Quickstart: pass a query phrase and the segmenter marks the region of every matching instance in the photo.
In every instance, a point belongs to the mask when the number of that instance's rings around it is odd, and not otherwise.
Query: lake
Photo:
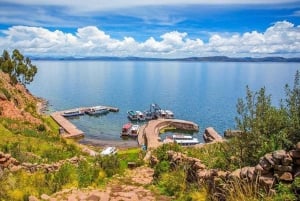
[[[48,100],[50,112],[85,106],[106,105],[120,108],[119,113],[110,113],[104,116],[94,117],[86,115],[76,119],[71,120],[75,125],[86,133],[85,140],[113,140],[120,141],[120,132],[123,124],[128,123],[127,110],[148,110],[151,103],[158,103],[162,109],[169,109],[173,111],[176,118],[193,121],[200,126],[200,131],[196,134],[202,142],[202,134],[206,127],[213,126],[221,135],[226,129],[235,127],[236,105],[237,99],[245,97],[246,85],[252,90],[258,90],[265,85],[268,94],[272,94],[273,103],[277,105],[284,96],[284,84],[292,85],[295,73],[299,67],[299,63],[245,63],[223,62],[202,62],[136,61],[31,61],[38,66],[38,72],[34,80],[28,87],[33,94]]]

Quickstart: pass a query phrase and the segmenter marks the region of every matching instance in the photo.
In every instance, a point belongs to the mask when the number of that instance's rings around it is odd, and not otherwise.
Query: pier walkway
[[[84,132],[79,129],[66,118],[62,115],[66,112],[73,110],[78,110],[84,112],[89,110],[95,106],[91,107],[82,107],[68,110],[60,111],[55,112],[50,115],[64,130],[66,132],[62,133],[62,137],[67,138],[77,138],[82,137],[84,136]],[[114,112],[118,112],[119,110],[118,108],[109,106],[102,106],[108,109],[109,111]]]
[[[159,119],[157,120],[153,120],[149,121],[146,125],[141,127],[139,130],[138,139],[139,145],[146,145],[148,149],[155,148],[161,145],[164,142],[161,142],[159,135],[159,131],[164,128],[169,127],[174,127],[178,129],[186,130],[191,131],[198,131],[199,127],[196,123],[188,121],[176,119]]]

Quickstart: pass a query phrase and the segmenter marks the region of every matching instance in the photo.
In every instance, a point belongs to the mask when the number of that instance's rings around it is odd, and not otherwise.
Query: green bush
[[[120,173],[121,169],[121,165],[120,160],[118,156],[119,155],[111,155],[107,156],[99,156],[96,158],[96,162],[100,168],[102,168],[105,172],[108,177],[110,177],[116,174]]]
[[[8,90],[4,88],[0,88],[0,91],[4,94],[7,99],[7,100],[11,100],[12,95],[8,92]]]

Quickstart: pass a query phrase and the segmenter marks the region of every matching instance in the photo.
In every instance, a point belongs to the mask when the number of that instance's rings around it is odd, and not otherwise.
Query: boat
[[[80,111],[82,110],[76,109],[75,110],[71,110],[63,112],[62,115],[62,116],[67,117],[72,117],[82,115],[84,115],[84,112]]]
[[[89,115],[101,115],[109,113],[109,111],[106,107],[100,106],[94,106],[96,107],[92,107],[88,110],[85,112]]]
[[[157,118],[163,118],[163,119],[167,118],[167,115],[166,111],[161,109],[162,110],[158,110],[156,114]]]
[[[128,136],[130,131],[131,131],[132,124],[131,123],[127,123],[123,125],[121,133],[121,136]]]
[[[132,125],[131,130],[130,128],[129,136],[134,137],[138,136],[138,132],[140,127],[139,125]]]
[[[199,144],[199,140],[197,138],[193,138],[191,135],[173,135],[172,137],[174,141],[175,142],[180,145],[185,146],[194,145]]]
[[[176,135],[172,135],[172,139],[177,140],[190,140],[194,138],[190,135],[174,134]]]
[[[132,111],[128,111],[128,113],[127,111],[128,117],[131,121],[137,121],[138,119],[137,113],[136,112],[131,110]]]
[[[144,112],[145,118],[146,120],[150,120],[154,119],[154,117],[151,111],[146,111]]]
[[[167,118],[166,116],[166,118],[170,119],[174,119],[174,113],[173,112],[169,110],[165,110]]]
[[[143,112],[139,111],[136,111],[138,120],[141,121],[145,121],[146,119],[146,118]]]
[[[102,156],[104,156],[113,155],[117,153],[117,151],[116,147],[108,147],[104,149],[100,154]]]

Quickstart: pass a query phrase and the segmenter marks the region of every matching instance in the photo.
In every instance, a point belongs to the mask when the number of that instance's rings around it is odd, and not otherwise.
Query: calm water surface
[[[205,128],[211,126],[221,133],[228,128],[234,128],[235,124],[237,98],[245,97],[245,88],[247,84],[254,91],[264,86],[272,97],[274,104],[278,104],[280,99],[284,98],[284,85],[293,83],[294,74],[299,67],[299,63],[241,63],[205,62],[198,63],[194,62],[141,62],[125,61],[121,62],[105,61],[33,61],[39,68],[34,81],[28,87],[32,93],[49,101],[50,111],[63,110],[77,107],[99,105],[108,105],[120,108],[120,112],[98,117],[91,117],[86,115],[71,121],[86,133],[85,139],[120,140],[120,132],[122,125],[128,121],[126,113],[129,110],[147,110],[151,103],[157,103],[164,109],[171,109],[177,118],[196,122],[200,127],[200,132],[196,134],[202,142],[202,134]]]

